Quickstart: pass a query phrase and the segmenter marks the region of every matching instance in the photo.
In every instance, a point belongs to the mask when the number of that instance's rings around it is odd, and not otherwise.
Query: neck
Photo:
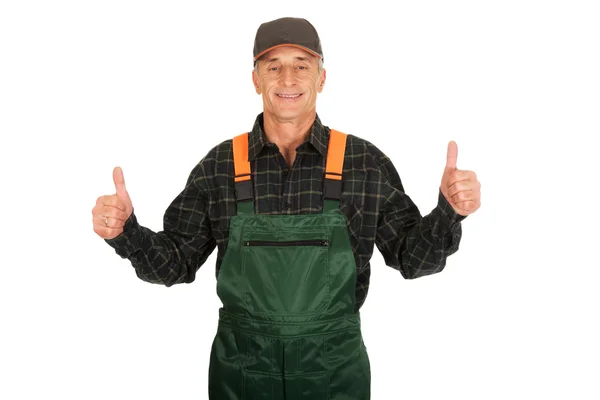
[[[263,126],[266,137],[270,142],[275,143],[284,157],[287,164],[291,167],[295,158],[295,148],[305,141],[309,134],[312,126],[316,117],[316,110],[313,110],[312,112],[299,118],[291,120],[286,120],[280,119],[273,115],[266,112],[263,115]]]

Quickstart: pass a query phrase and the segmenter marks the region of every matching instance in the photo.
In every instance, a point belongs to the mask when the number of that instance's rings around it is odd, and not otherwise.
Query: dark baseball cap
[[[302,18],[285,17],[263,23],[259,27],[256,34],[253,53],[254,57],[254,63],[263,55],[270,50],[278,47],[287,46],[296,47],[306,51],[319,58],[323,59],[323,54],[320,39],[316,30],[310,22]]]

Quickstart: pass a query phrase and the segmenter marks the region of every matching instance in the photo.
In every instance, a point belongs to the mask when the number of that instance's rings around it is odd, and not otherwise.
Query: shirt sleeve
[[[139,224],[134,212],[126,222],[123,232],[114,239],[104,239],[115,251],[120,256],[129,260],[134,268],[138,278],[151,283],[164,285],[168,287],[180,283],[190,283],[194,281],[197,270],[205,262],[216,246],[216,242],[211,233],[211,226],[208,214],[208,194],[206,190],[202,190],[202,174],[206,166],[200,162],[191,173],[183,190],[178,194],[165,211],[162,231],[155,232]]]
[[[462,232],[461,222],[467,217],[457,214],[439,190],[437,206],[427,216],[422,216],[418,208],[405,192],[399,176],[391,161],[381,152],[378,161],[384,180],[382,187],[382,195],[375,242],[387,265],[399,270],[404,278],[412,279],[441,272],[445,267],[447,258],[458,250]]]

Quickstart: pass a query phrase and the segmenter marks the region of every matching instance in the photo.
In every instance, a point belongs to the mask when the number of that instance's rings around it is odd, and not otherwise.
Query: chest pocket
[[[242,298],[247,309],[255,314],[290,315],[312,315],[322,313],[328,308],[331,296],[330,289],[329,251],[330,239],[326,230],[308,230],[304,231],[293,230],[289,231],[278,231],[275,235],[271,232],[257,231],[245,231],[242,243],[242,260],[241,281]]]

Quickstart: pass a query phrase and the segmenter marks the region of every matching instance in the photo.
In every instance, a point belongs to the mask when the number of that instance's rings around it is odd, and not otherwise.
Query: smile
[[[289,98],[291,99],[296,98],[301,96],[303,94],[284,94],[278,93],[277,96],[283,98]]]

